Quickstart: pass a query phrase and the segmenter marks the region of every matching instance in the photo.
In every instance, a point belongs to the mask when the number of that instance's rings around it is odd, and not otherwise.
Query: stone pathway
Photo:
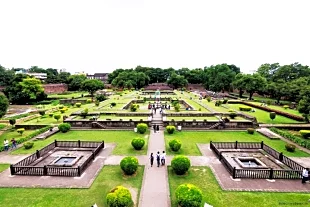
[[[144,172],[142,187],[140,195],[139,207],[170,207],[170,192],[169,190],[167,165],[163,166],[157,167],[156,162],[156,156],[154,162],[154,164],[152,168],[149,163],[146,166]],[[157,151],[162,152],[165,148],[164,134],[163,129],[156,133],[152,130],[149,140],[148,147],[148,155],[153,152],[155,156]],[[158,113],[159,111],[158,109],[156,114],[154,114],[153,119],[157,121],[162,120],[162,116]]]

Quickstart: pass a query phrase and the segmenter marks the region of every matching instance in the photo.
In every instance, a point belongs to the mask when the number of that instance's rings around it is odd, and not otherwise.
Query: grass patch
[[[36,130],[25,130],[23,134],[21,135],[15,130],[17,129],[11,129],[6,131],[1,135],[0,136],[0,146],[3,146],[4,139],[6,139],[10,142],[11,139],[13,138],[18,139],[23,138],[29,135],[35,131]]]
[[[183,117],[185,116],[181,117],[177,117],[169,116],[167,117],[167,121],[171,121],[173,119],[176,121],[182,121],[183,119],[187,121],[193,121],[193,119],[196,119],[198,121],[203,121],[205,119],[208,121],[218,121],[219,119],[214,116],[208,117]]]
[[[7,125],[5,124],[0,124],[0,130],[5,128]]]
[[[308,206],[309,194],[307,193],[281,193],[259,192],[236,192],[222,191],[209,167],[192,167],[188,174],[185,176],[177,176],[169,166],[168,170],[169,174],[169,182],[171,199],[172,207],[177,207],[175,195],[175,191],[178,186],[185,183],[190,183],[195,185],[201,189],[203,193],[203,203],[207,202],[207,203],[216,207],[271,207],[280,206],[280,203],[286,203],[290,204],[297,203],[302,203],[297,206]]]
[[[0,164],[0,173],[9,168],[10,164]]]
[[[140,166],[138,170],[136,175],[131,177],[124,177],[121,170],[119,166],[104,166],[104,167],[95,180],[92,186],[88,189],[62,189],[24,188],[0,188],[0,199],[1,203],[8,207],[24,206],[39,207],[43,206],[48,207],[64,206],[69,207],[78,207],[91,206],[95,203],[99,206],[107,206],[106,201],[106,196],[109,191],[115,187],[119,185],[136,189],[139,192],[141,188],[144,168]],[[12,200],[12,195],[19,195],[15,196]]]
[[[298,121],[297,121],[277,114],[275,119],[273,120],[270,119],[269,114],[271,113],[262,110],[260,109],[255,108],[255,112],[247,112],[243,111],[241,112],[256,117],[258,122],[260,123],[275,124],[281,124],[298,123],[303,123]],[[247,105],[239,104],[228,104],[229,107],[235,110],[239,111],[239,107],[241,106],[245,106]]]
[[[302,116],[302,114],[298,112],[298,110],[291,109],[289,108],[285,109],[281,106],[271,105],[269,105],[266,107],[277,110],[287,113],[289,113],[295,115]],[[249,102],[256,105],[260,105],[263,103],[255,102]]]
[[[197,146],[197,143],[204,143],[206,144],[211,142],[209,141],[220,142],[232,142],[236,141],[243,142],[259,142],[264,141],[264,143],[287,156],[296,157],[306,157],[310,156],[309,154],[296,148],[296,150],[294,153],[286,151],[285,146],[286,142],[279,140],[271,140],[256,132],[252,136],[245,131],[239,132],[230,131],[220,132],[204,132],[200,131],[196,132],[192,131],[184,131],[180,132],[176,132],[173,134],[169,134],[165,132],[165,138],[166,148],[167,154],[199,155],[202,155]],[[168,144],[170,140],[176,138],[182,142],[182,146],[179,152],[175,152],[171,151]]]
[[[136,133],[132,131],[76,131],[72,130],[66,133],[58,133],[45,140],[40,140],[36,141],[33,148],[27,150],[23,148],[20,148],[12,152],[12,154],[28,154],[33,153],[37,150],[41,149],[55,140],[68,141],[75,141],[79,140],[84,141],[105,141],[105,143],[116,143],[117,145],[111,154],[118,155],[144,155],[147,153],[148,141],[149,134],[147,133],[143,135]],[[140,137],[145,138],[143,137],[148,136],[145,139],[146,143],[142,150],[138,151],[132,147],[131,142],[133,138]]]

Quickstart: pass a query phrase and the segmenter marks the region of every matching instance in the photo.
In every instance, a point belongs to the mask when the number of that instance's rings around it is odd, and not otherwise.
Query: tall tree
[[[83,86],[80,84],[88,78],[84,75],[71,75],[70,77],[69,75],[68,82],[68,90],[71,91],[77,91],[81,90],[81,86]]]
[[[175,89],[179,88],[184,87],[188,84],[187,80],[183,77],[185,76],[177,75],[176,73],[172,73],[171,76],[167,82],[168,84],[172,85]]]
[[[82,84],[82,89],[89,92],[91,95],[93,99],[94,94],[96,91],[104,88],[104,85],[102,81],[95,79],[86,79],[88,80],[84,80]]]
[[[0,118],[1,118],[6,114],[9,104],[8,100],[4,95],[0,94]]]
[[[38,96],[44,92],[44,89],[42,85],[41,81],[35,78],[25,78],[27,79],[23,79],[23,81],[19,83],[21,87],[23,93],[28,94],[30,97],[30,99],[37,99]]]

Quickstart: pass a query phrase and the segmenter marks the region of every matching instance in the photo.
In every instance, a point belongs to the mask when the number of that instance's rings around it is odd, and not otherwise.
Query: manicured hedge
[[[147,130],[148,127],[147,124],[143,123],[139,123],[138,125],[137,123],[137,130],[140,134],[144,134]]]
[[[285,146],[286,150],[290,152],[294,152],[296,148],[296,146],[292,144],[287,143]]]
[[[169,134],[173,134],[174,133],[176,129],[175,126],[168,125],[167,127],[166,125],[166,129],[168,133]]]
[[[186,173],[189,169],[191,165],[189,158],[185,156],[179,155],[176,156],[172,159],[171,164],[172,168],[177,175],[182,175]]]
[[[135,149],[136,150],[141,150],[145,144],[145,140],[142,138],[134,138],[131,143],[132,145]]]
[[[194,185],[190,184],[182,184],[177,188],[175,193],[176,195],[176,199],[179,207],[200,207],[202,202],[202,192],[199,188]]]
[[[139,163],[138,164],[138,159],[135,157],[130,156],[123,158],[120,163],[121,168],[126,175],[133,175],[136,171],[138,167]]]
[[[245,106],[240,106],[239,109],[241,111],[250,111],[253,109],[251,107]]]
[[[106,197],[108,207],[129,207],[133,206],[132,196],[131,195],[130,191],[126,188],[122,186],[117,186],[108,193]]]
[[[59,125],[58,128],[61,132],[65,133],[69,131],[71,127],[72,126],[68,123],[63,123]]]
[[[270,130],[278,134],[283,137],[292,141],[299,145],[308,149],[310,149],[310,140],[308,141],[309,140],[304,140],[301,138],[286,131],[275,128],[270,128]]]
[[[176,139],[173,139],[169,141],[169,146],[171,150],[176,152],[180,150],[182,144],[180,140]]]
[[[254,134],[255,130],[254,128],[248,128],[247,130],[248,134]]]
[[[20,144],[27,141],[40,134],[45,132],[50,129],[51,126],[46,126],[46,127],[39,129],[35,131],[31,134],[25,137],[17,139],[15,139],[17,144]],[[3,151],[4,151],[4,146],[0,146],[0,152]],[[10,145],[11,147],[11,144]]]

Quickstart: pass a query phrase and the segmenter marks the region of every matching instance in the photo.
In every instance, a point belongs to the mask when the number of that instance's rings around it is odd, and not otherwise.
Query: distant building
[[[25,74],[31,76],[32,76],[43,81],[46,79],[47,79],[47,73],[36,73],[30,72],[27,70],[19,70],[18,72],[17,70],[15,74]]]
[[[109,73],[94,73],[93,75],[87,74],[87,78],[90,79],[96,79],[100,80],[105,83],[107,83]]]

